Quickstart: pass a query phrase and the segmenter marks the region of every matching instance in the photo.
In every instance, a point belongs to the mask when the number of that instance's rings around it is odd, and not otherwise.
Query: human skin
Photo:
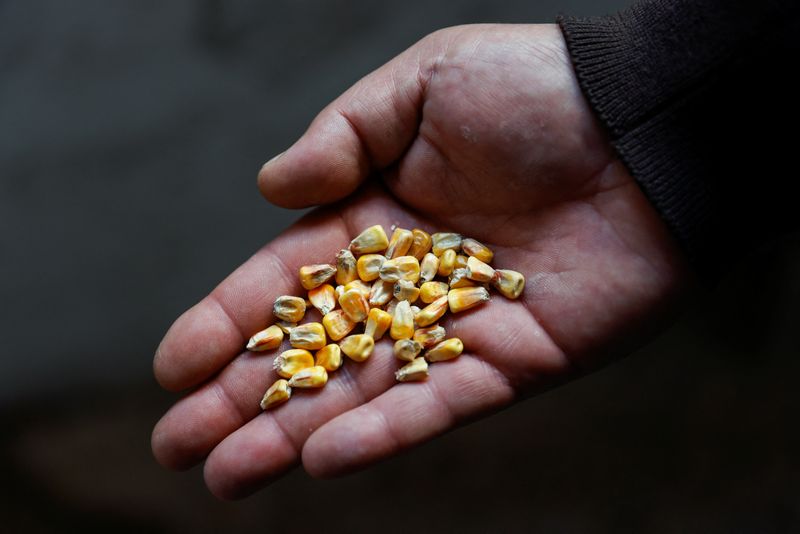
[[[665,326],[693,280],[681,254],[659,217],[621,163],[579,89],[560,31],[554,25],[474,25],[450,28],[431,34],[345,92],[318,115],[302,138],[259,172],[259,187],[269,202],[289,208],[320,206],[258,252],[172,325],[155,353],[154,370],[160,385],[171,391],[189,390],[157,423],[151,439],[155,458],[166,467],[182,470],[205,460],[204,475],[210,491],[222,499],[239,498],[259,489],[300,463],[315,477],[331,477],[355,470],[429,440],[459,425],[584,374],[630,352]],[[245,339],[271,322],[271,304],[279,294],[303,294],[295,273],[302,264],[329,262],[360,230],[374,224],[457,232],[480,240],[495,250],[494,266],[524,272],[528,283],[520,299],[512,301],[495,294],[489,304],[445,319],[448,335],[462,338],[466,351],[456,360],[432,365],[428,381],[396,385],[390,343],[381,341],[365,363],[345,362],[321,391],[302,391],[280,408],[262,413],[257,402],[275,378],[271,356],[244,352]]]

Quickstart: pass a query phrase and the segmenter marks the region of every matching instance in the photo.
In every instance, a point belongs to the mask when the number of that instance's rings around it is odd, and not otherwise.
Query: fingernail
[[[262,169],[266,168],[269,165],[281,157],[285,152],[286,151],[283,151],[272,158],[262,165]]]

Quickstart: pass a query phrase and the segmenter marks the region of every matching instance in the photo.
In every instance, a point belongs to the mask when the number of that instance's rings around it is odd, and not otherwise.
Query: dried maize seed
[[[325,328],[322,324],[316,322],[312,322],[297,326],[290,331],[290,344],[295,348],[310,350],[319,350],[327,344]]]
[[[371,285],[364,282],[360,280],[355,280],[345,285],[343,293],[355,289],[362,293],[365,298],[368,298],[371,290]]]
[[[315,357],[315,362],[317,366],[321,366],[330,372],[337,370],[342,364],[341,350],[338,344],[329,344],[316,352]]]
[[[383,252],[387,248],[389,243],[385,232],[381,225],[375,225],[366,229],[350,242],[349,248],[353,254],[358,255],[369,253]]]
[[[256,352],[274,349],[279,347],[283,341],[284,335],[281,329],[276,325],[272,325],[267,328],[257,333],[251,337],[247,345],[247,350]]]
[[[420,267],[420,279],[426,282],[432,281],[437,274],[439,268],[440,262],[438,257],[431,253],[426,253],[421,262]]]
[[[455,262],[457,255],[455,251],[451,249],[447,249],[443,253],[439,258],[438,275],[443,276],[449,276],[455,268]]]
[[[441,342],[426,352],[425,357],[429,362],[436,362],[450,360],[459,356],[463,350],[463,342],[458,338],[454,337]]]
[[[297,324],[296,322],[291,322],[281,320],[275,323],[275,325],[278,326],[285,335],[289,335],[292,328],[296,328]]]
[[[492,250],[483,244],[476,240],[471,238],[462,239],[461,250],[469,256],[474,257],[489,265],[493,259],[494,254]]]
[[[303,369],[315,366],[313,355],[308,350],[302,349],[290,349],[277,356],[273,361],[273,368],[279,376],[286,378],[290,378],[296,373]]]
[[[451,313],[457,313],[464,311],[488,301],[490,297],[487,289],[481,286],[469,287],[449,290],[447,297]]]
[[[414,340],[421,344],[424,349],[429,349],[445,339],[446,335],[445,329],[437,324],[435,324],[428,327],[420,328],[415,331],[412,338]]]
[[[275,301],[273,307],[273,315],[279,319],[292,323],[297,323],[305,316],[306,306],[305,300],[299,297],[291,296],[279,296]]]
[[[365,334],[370,336],[375,340],[380,339],[391,326],[392,319],[392,315],[385,311],[378,308],[372,308],[369,312],[365,327]]]
[[[335,289],[329,284],[323,284],[315,288],[308,291],[308,296],[312,305],[324,316],[335,308],[336,302]]]
[[[407,280],[416,283],[420,275],[420,266],[418,260],[412,256],[402,256],[385,261],[379,271],[379,275],[382,280],[390,282],[396,282],[399,280]]]
[[[492,267],[472,255],[468,260],[467,269],[467,277],[478,282],[488,282],[492,280],[495,271]]]
[[[410,307],[411,310],[413,315],[416,316],[421,310],[421,308],[417,306],[412,304]]]
[[[394,298],[398,300],[406,300],[412,303],[416,301],[420,294],[420,289],[415,286],[413,282],[406,280],[399,280],[394,284],[393,291]]]
[[[452,250],[457,253],[461,246],[462,238],[461,234],[453,233],[440,232],[432,234],[432,251],[437,256],[441,256],[445,250]]]
[[[336,271],[335,280],[338,285],[344,285],[358,278],[356,259],[350,251],[346,249],[342,249],[336,256]]]
[[[412,229],[413,238],[412,245],[408,251],[408,255],[413,256],[421,261],[426,254],[430,251],[432,242],[431,236],[422,230],[418,229]]]
[[[400,301],[396,299],[393,298],[384,308],[386,312],[393,316],[395,309],[397,305]]]
[[[511,299],[515,299],[519,297],[523,290],[525,285],[525,277],[520,273],[512,270],[504,269],[497,269],[494,276],[491,281],[491,285],[497,289],[504,297]]]
[[[260,407],[264,410],[272,408],[288,401],[291,396],[291,389],[287,380],[283,379],[277,379],[267,390],[260,402]]]
[[[355,326],[355,323],[349,319],[346,313],[340,309],[336,309],[327,314],[323,317],[322,322],[328,335],[332,340],[337,341],[341,339],[352,331]]]
[[[357,265],[357,271],[359,278],[365,282],[376,280],[379,276],[380,269],[387,258],[385,256],[378,254],[366,254],[358,258]]]
[[[414,328],[414,316],[408,301],[400,301],[395,308],[389,335],[395,340],[404,339],[409,339],[412,337]]]
[[[393,283],[378,279],[373,283],[368,300],[370,306],[382,306],[388,303],[393,298]]]
[[[413,361],[419,354],[422,350],[422,345],[418,342],[411,339],[401,339],[396,341],[393,347],[393,351],[396,358],[406,361]]]
[[[422,302],[429,304],[439,298],[446,295],[449,290],[449,287],[447,283],[438,281],[432,281],[430,282],[424,282],[420,287],[420,293],[419,297]]]
[[[374,339],[370,336],[366,334],[359,334],[349,336],[342,340],[339,345],[342,352],[354,361],[361,362],[367,359],[372,354],[374,347]]]
[[[475,286],[476,285],[474,281],[470,280],[467,276],[468,273],[466,268],[458,268],[454,269],[449,278],[449,288],[458,288]]]
[[[328,377],[326,369],[321,366],[314,366],[302,370],[294,374],[289,381],[288,385],[291,387],[304,388],[321,388],[326,384]]]
[[[455,261],[454,268],[454,269],[465,268],[466,268],[468,260],[468,257],[464,255],[458,254],[457,253]]]
[[[336,272],[336,267],[329,264],[315,264],[303,266],[299,269],[299,279],[304,289],[309,290],[314,288],[326,282],[334,276]]]
[[[440,319],[448,309],[448,296],[444,295],[431,303],[417,313],[414,319],[415,322],[418,327],[423,327],[431,325]]]
[[[425,358],[419,357],[408,363],[395,372],[396,380],[400,382],[418,381],[425,380],[428,376],[428,364]]]
[[[357,323],[366,320],[370,309],[367,300],[359,290],[355,289],[352,289],[345,292],[339,300],[339,304],[341,308],[347,315],[350,320]]]
[[[395,228],[391,237],[385,255],[389,259],[406,255],[412,244],[414,237],[411,231],[400,228]]]
[[[335,301],[338,302],[338,300],[344,292],[345,290],[345,286],[341,285],[337,285],[334,289],[334,293]]]

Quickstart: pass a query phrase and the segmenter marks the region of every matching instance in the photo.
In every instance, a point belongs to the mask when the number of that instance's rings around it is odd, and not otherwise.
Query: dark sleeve
[[[796,203],[790,192],[800,172],[797,161],[800,150],[800,86],[794,81],[798,65],[800,32],[798,0],[781,1],[701,0],[652,0],[641,2],[614,16],[591,18],[560,17],[559,21],[582,90],[607,131],[618,154],[661,215],[701,275],[715,278],[730,261],[780,234],[798,227]]]

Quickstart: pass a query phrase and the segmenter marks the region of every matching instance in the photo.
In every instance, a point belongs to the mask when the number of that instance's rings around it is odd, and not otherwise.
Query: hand
[[[240,497],[258,489],[301,461],[311,476],[332,476],[354,470],[425,441],[460,424],[579,375],[635,348],[663,321],[689,279],[681,256],[660,220],[613,151],[580,92],[559,30],[553,26],[480,25],[451,28],[432,34],[351,88],[322,111],[301,139],[260,171],[259,186],[269,201],[287,207],[331,204],[311,213],[257,253],[175,323],[158,348],[154,366],[157,379],[169,391],[197,387],[172,407],[153,430],[152,445],[156,458],[167,467],[185,468],[205,459],[205,478],[212,493],[224,498]],[[395,384],[393,372],[398,366],[388,342],[378,343],[372,358],[360,365],[348,360],[321,391],[300,391],[284,406],[262,414],[257,403],[273,379],[272,356],[243,352],[247,337],[271,323],[271,302],[281,294],[301,294],[296,272],[302,264],[328,262],[362,229],[373,224],[459,232],[482,241],[496,251],[494,265],[521,271],[528,279],[522,298],[513,302],[494,293],[491,303],[445,320],[447,332],[464,340],[465,353],[454,361],[432,365],[425,383]]]

